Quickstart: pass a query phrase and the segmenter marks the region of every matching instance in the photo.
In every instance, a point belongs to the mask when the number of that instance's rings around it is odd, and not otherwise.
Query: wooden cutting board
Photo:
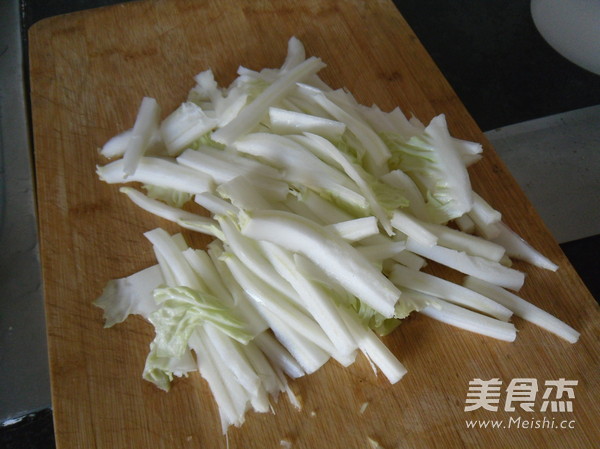
[[[56,439],[58,449],[87,448],[279,448],[283,439],[296,448],[369,448],[369,437],[385,448],[525,448],[544,447],[589,448],[599,441],[599,313],[597,305],[509,173],[391,1],[369,0],[245,1],[173,0],[137,2],[47,19],[30,29],[31,91],[39,217]],[[168,395],[140,378],[153,329],[136,316],[111,329],[103,329],[102,312],[91,304],[109,279],[126,276],[155,262],[142,232],[161,225],[173,233],[178,229],[134,207],[116,188],[102,183],[95,178],[95,165],[105,163],[96,151],[107,139],[131,126],[143,95],[156,98],[166,115],[184,100],[196,73],[212,67],[221,85],[230,83],[239,64],[255,69],[280,66],[285,56],[287,39],[294,34],[304,42],[309,55],[319,56],[329,65],[321,74],[332,87],[347,87],[360,102],[389,110],[398,105],[426,122],[438,113],[445,113],[454,136],[484,143],[486,158],[471,169],[475,189],[502,212],[507,223],[560,266],[557,274],[517,263],[528,275],[521,295],[571,324],[583,334],[579,343],[571,345],[523,320],[513,319],[520,332],[516,343],[508,344],[471,334],[416,315],[384,340],[410,371],[396,386],[375,375],[362,357],[346,370],[331,361],[320,371],[290,384],[302,398],[303,410],[297,412],[284,398],[274,405],[274,414],[249,413],[244,427],[231,429],[227,440],[221,435],[217,410],[204,381],[197,374],[175,382]],[[464,411],[470,381],[477,378],[502,381],[499,411]],[[560,379],[577,380],[572,412],[541,412],[544,382]],[[535,379],[540,386],[533,411],[503,411],[509,383],[518,378]],[[468,428],[466,420],[503,420],[504,428]],[[206,241],[185,231],[192,244],[202,247]],[[532,426],[565,426],[574,428],[523,428],[525,420]]]

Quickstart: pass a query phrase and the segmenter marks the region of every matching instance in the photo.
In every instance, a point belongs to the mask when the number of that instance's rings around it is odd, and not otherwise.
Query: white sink
[[[531,0],[531,12],[533,20],[539,32],[549,45],[566,58],[583,68],[600,75],[600,1],[596,0]]]

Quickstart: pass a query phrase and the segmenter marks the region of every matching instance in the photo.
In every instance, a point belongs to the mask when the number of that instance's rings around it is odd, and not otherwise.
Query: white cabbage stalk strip
[[[217,193],[223,198],[227,200],[240,210],[244,210],[248,211],[266,209],[276,209],[273,203],[279,203],[279,201],[269,201],[264,196],[259,194],[260,190],[260,186],[255,183],[255,178],[251,178],[244,176],[239,176],[229,181],[222,184],[217,188]]]
[[[413,217],[399,210],[393,212],[391,220],[391,224],[393,228],[401,232],[407,237],[423,246],[432,247],[438,243],[438,238],[434,233],[429,231],[426,227],[421,224]]]
[[[324,350],[306,337],[304,333],[291,327],[268,309],[262,311],[264,317],[268,322],[271,329],[278,340],[294,358],[299,365],[306,374],[312,374],[322,367],[331,357],[330,353]]]
[[[337,223],[351,220],[355,217],[319,195],[313,191],[305,189],[299,197],[299,201],[301,201],[323,224],[330,225]]]
[[[233,205],[229,202],[210,192],[205,192],[194,196],[194,201],[208,211],[213,215],[221,215],[225,216],[230,215],[236,215],[240,212],[238,208]]]
[[[409,203],[408,208],[413,215],[420,220],[427,221],[429,218],[429,214],[427,210],[427,206],[420,191],[415,183],[407,174],[400,170],[393,170],[384,175],[380,178],[383,182],[397,189],[408,199]]]
[[[213,241],[208,246],[207,253],[214,265],[219,275],[223,279],[223,283],[229,292],[234,301],[235,307],[244,318],[248,330],[254,335],[258,335],[265,332],[269,327],[268,323],[258,312],[249,296],[237,282],[223,259],[226,259],[225,253],[221,241]]]
[[[246,408],[246,399],[240,388],[233,395],[230,390],[236,382],[228,382],[223,377],[227,372],[227,368],[223,369],[222,363],[219,363],[218,356],[210,347],[206,342],[201,327],[193,334],[189,341],[190,346],[196,355],[198,366],[200,373],[209,385],[214,399],[217,404],[221,420],[222,433],[226,435],[228,428],[232,425],[239,426],[243,425]]]
[[[461,232],[447,226],[424,222],[419,223],[437,237],[437,243],[442,246],[459,251],[463,251],[473,256],[477,256],[485,258],[495,262],[500,262],[503,258],[506,252],[504,247],[496,243],[491,242],[480,237]]]
[[[242,417],[251,405],[256,411],[263,412],[270,411],[267,395],[261,379],[248,361],[242,348],[253,344],[251,340],[244,346],[222,334],[209,323],[198,327],[195,333],[199,334],[207,348],[212,354],[213,360],[219,368],[220,373],[224,381],[225,386],[239,405],[239,413]],[[248,389],[248,384],[253,385]]]
[[[194,78],[197,84],[188,93],[187,101],[194,103],[201,107],[212,118],[216,119],[218,127],[222,127],[234,118],[246,103],[249,95],[241,89],[237,88],[224,89],[220,89],[215,79],[212,70],[208,69],[196,75]]]
[[[243,352],[243,355],[250,364],[255,373],[259,376],[262,386],[265,391],[276,399],[279,393],[287,391],[288,386],[287,381],[281,372],[277,372],[276,368],[272,366],[267,357],[260,349],[256,343],[253,341],[247,345],[238,345],[240,350]],[[268,408],[271,409],[270,404],[267,403]]]
[[[286,110],[281,108],[271,107],[269,110],[269,119],[272,131],[279,134],[301,134],[305,132],[313,133],[329,139],[339,140],[346,129],[346,125],[342,122],[299,112]]]
[[[270,85],[249,104],[242,109],[237,116],[226,125],[213,133],[212,138],[217,142],[227,145],[229,145],[236,141],[239,137],[251,131],[268,112],[268,108],[273,105],[282,98],[301,81],[316,73],[326,65],[318,58],[312,57],[305,60],[290,70],[282,73],[280,78]]]
[[[464,274],[471,275],[486,280],[491,283],[517,291],[522,287],[525,279],[525,273],[504,266],[496,262],[476,256],[471,256],[463,252],[443,247],[438,245],[431,247],[425,246],[408,238],[407,243],[407,249],[421,256],[456,270]]]
[[[185,251],[188,247],[188,245],[182,233],[176,233],[170,236],[172,240],[175,245],[181,252]],[[164,233],[168,235],[166,232]]]
[[[558,266],[531,246],[530,244],[513,231],[504,223],[499,223],[499,234],[491,240],[502,246],[506,249],[507,255],[516,259],[522,260],[539,267],[552,271],[556,271]]]
[[[502,288],[473,277],[469,276],[464,279],[463,285],[472,290],[485,295],[513,311],[515,315],[553,333],[571,343],[577,342],[580,335],[575,329],[548,313],[518,296]]]
[[[517,333],[515,326],[511,323],[493,318],[459,306],[432,295],[428,295],[424,293],[408,290],[402,290],[405,296],[413,297],[429,304],[418,312],[440,322],[475,333],[500,340],[511,342],[516,339]]]
[[[228,152],[216,149],[209,146],[202,146],[199,150],[188,149],[176,158],[179,163],[201,171],[206,172],[218,183],[226,182],[238,176],[243,175],[258,176],[271,178],[274,180],[279,179],[283,176],[280,171],[272,167],[255,160],[244,157],[238,153]]]
[[[268,358],[272,364],[278,367],[288,376],[292,378],[297,378],[302,377],[305,373],[303,369],[296,360],[280,342],[268,332],[263,332],[255,337],[254,341],[261,350]]]
[[[469,215],[477,217],[477,221],[484,224],[489,225],[495,224],[501,222],[502,216],[500,212],[496,210],[485,201],[480,195],[475,192],[472,192],[473,198],[473,206]]]
[[[296,89],[281,101],[280,106],[283,108],[303,113],[314,116],[324,117],[330,119],[334,118],[325,110],[311,99],[310,96],[306,96],[302,95],[300,90]],[[330,91],[333,89],[324,89],[321,87],[313,86],[316,88],[323,91]]]
[[[207,224],[205,221],[189,220],[182,219],[177,221],[178,225],[185,229],[196,232],[211,236],[219,239],[223,239],[223,235],[218,225],[214,225],[213,223]]]
[[[132,133],[132,129],[129,129],[119,134],[116,135],[111,138],[104,144],[100,150],[100,154],[106,158],[109,159],[120,157],[122,157],[125,152]]]
[[[150,198],[138,190],[130,187],[122,187],[118,190],[128,196],[131,201],[141,208],[155,215],[170,221],[177,223],[181,221],[188,221],[196,223],[199,228],[202,224],[209,232],[211,227],[217,225],[216,221],[210,218],[189,212],[177,207],[170,206],[161,201]]]
[[[459,139],[452,137],[453,143],[454,141],[456,151],[457,151],[466,167],[470,166],[478,161],[482,158],[481,154],[483,150],[482,145],[478,143]]]
[[[163,256],[161,252],[158,251],[153,247],[155,257],[158,263],[165,285],[172,286],[176,286],[177,284],[175,277],[173,273],[168,264],[167,259]]]
[[[397,240],[385,239],[382,243],[376,242],[372,244],[370,240],[362,242],[355,247],[364,257],[373,263],[380,264],[387,260],[393,260],[406,250],[406,242],[403,240]]]
[[[104,144],[100,150],[100,155],[108,159],[112,159],[122,157],[127,149],[134,129],[129,129],[111,138]],[[158,127],[152,132],[143,152],[144,155],[166,155],[166,149],[162,139],[162,135]]]
[[[368,182],[363,176],[360,169],[349,160],[347,156],[326,139],[315,134],[305,133],[305,137],[302,141],[306,143],[308,147],[316,148],[316,151],[321,152],[340,166],[347,176],[355,182],[363,196],[367,199],[372,213],[376,216],[388,235],[393,235],[394,233],[387,213],[381,205]]]
[[[175,279],[175,286],[183,286],[198,290],[202,288],[203,283],[187,262],[181,251],[168,233],[161,228],[157,228],[143,234],[153,245],[156,251],[163,256]]]
[[[244,289],[257,307],[266,309],[271,315],[275,315],[288,327],[303,335],[308,340],[329,354],[335,353],[333,345],[324,332],[312,317],[310,317],[296,307],[290,299],[285,297],[276,291],[268,284],[259,278],[246,267],[234,255],[227,255],[225,261],[232,273],[235,279]]]
[[[289,250],[305,255],[321,268],[333,280],[337,282],[362,301],[386,317],[392,317],[394,312],[394,306],[400,295],[399,291],[381,272],[376,269],[352,246],[317,224],[301,217],[288,213],[276,211],[256,211],[241,226],[241,232],[248,237],[275,243]]]
[[[255,372],[243,353],[234,340],[222,333],[215,327],[209,323],[203,326],[206,335],[211,341],[213,345],[221,357],[226,360],[229,368],[237,379],[238,383],[251,394],[259,394],[261,381],[259,377]]]
[[[426,259],[411,252],[405,249],[405,250],[394,256],[393,259],[397,262],[405,266],[414,270],[420,270],[425,267],[427,263]]]
[[[189,247],[181,252],[194,272],[203,280],[208,292],[218,298],[226,305],[230,307],[234,307],[235,303],[230,293],[225,286],[221,277],[207,252],[202,250],[197,250]]]
[[[302,42],[296,37],[292,36],[288,41],[287,48],[287,53],[286,58],[284,62],[281,67],[282,72],[288,71],[292,69],[302,63],[306,58],[306,54],[304,46]]]
[[[453,220],[461,232],[468,234],[474,234],[476,230],[474,221],[472,219],[468,214],[465,214],[459,217],[458,217]]]
[[[375,334],[372,330],[364,326],[353,312],[343,307],[339,307],[340,314],[347,326],[354,336],[359,348],[372,364],[379,368],[389,381],[393,384],[399,381],[407,372],[406,368],[403,365],[389,349]]]
[[[209,147],[205,147],[200,150],[186,150],[176,159],[179,164],[191,168],[211,177],[218,184],[228,182],[240,176],[246,176],[252,179],[256,187],[263,195],[276,200],[283,200],[287,196],[289,188],[287,182],[280,180],[281,174],[277,169],[246,158],[219,150],[214,150]]]
[[[306,218],[322,225],[328,224],[318,216],[309,208],[307,204],[302,201],[298,199],[298,194],[290,194],[284,202],[280,204],[279,210],[284,210]],[[347,220],[341,220],[341,222],[353,220],[350,218]],[[329,224],[334,225],[337,223],[334,221]],[[379,229],[376,231],[379,232]]]
[[[246,299],[255,291],[239,284],[233,274],[228,270],[233,258],[217,250],[217,246],[213,245],[210,251],[213,260],[219,272],[224,279],[227,286],[235,298],[238,308],[243,308],[247,320],[256,322],[255,326],[260,326],[253,314],[259,313],[261,321],[271,328],[278,339],[272,338],[265,332],[258,334],[256,338],[257,343],[274,364],[280,367],[286,374],[293,378],[301,376],[305,373],[309,374],[320,368],[331,357],[328,353],[299,333],[294,331],[285,322],[278,318],[278,315],[252,301],[252,307]]]
[[[163,120],[161,127],[161,132],[169,155],[174,156],[186,148],[193,142],[217,126],[217,120],[208,116],[201,107],[191,102],[184,102],[176,110]]]
[[[303,185],[316,188],[323,188],[329,190],[335,189],[337,185],[348,190],[358,193],[358,188],[345,174],[325,163],[315,156],[304,146],[287,136],[282,136],[266,133],[253,133],[240,138],[235,144],[235,150],[265,160],[281,170],[285,171],[287,180]]]
[[[140,106],[137,117],[128,140],[126,148],[123,155],[123,173],[125,177],[132,175],[136,170],[139,162],[149,146],[153,135],[158,129],[158,123],[160,119],[160,108],[155,99],[148,97],[144,97]]]
[[[379,230],[377,224],[377,218],[370,216],[345,221],[332,224],[327,226],[327,228],[334,231],[338,235],[348,242],[356,242],[372,236],[379,235]]]
[[[120,159],[113,161],[106,165],[97,167],[97,173],[100,179],[109,184],[125,183],[134,181],[189,193],[196,194],[210,191],[213,185],[213,180],[209,176],[178,164],[171,160],[161,158],[144,156],[140,159],[134,173],[126,177],[123,176],[124,164],[124,160]]]
[[[478,216],[470,212],[466,214],[472,220],[475,226],[475,233],[479,234],[484,238],[492,241],[500,235],[501,231],[500,223],[486,223],[480,220]]]
[[[483,198],[473,191],[473,206],[467,215],[473,222],[478,233],[487,239],[492,240],[501,233],[501,213],[492,208]]]
[[[224,385],[233,401],[239,421],[236,425],[241,425],[245,418],[245,413],[252,405],[252,394],[259,395],[260,385],[251,392],[240,382],[236,375],[235,368],[232,368],[232,364],[236,364],[237,361],[230,360],[233,357],[239,357],[240,353],[231,353],[226,355],[208,332],[209,325],[198,328],[197,332],[201,337],[219,372],[223,380]]]
[[[305,97],[310,98],[337,120],[345,123],[348,129],[357,139],[366,151],[366,155],[370,164],[369,170],[376,175],[384,174],[387,170],[385,168],[391,155],[389,148],[385,145],[381,139],[366,122],[358,118],[348,111],[344,109],[327,97],[327,94],[319,89],[305,85],[300,85],[299,90]]]
[[[322,328],[336,348],[343,354],[351,354],[356,348],[356,342],[339,316],[337,309],[332,299],[314,282],[307,278],[297,270],[293,256],[276,245],[264,241],[261,245],[274,268],[296,291],[302,300],[305,307]]]
[[[232,221],[225,217],[217,217],[225,237],[225,242],[229,251],[235,255],[242,263],[260,279],[282,295],[296,304],[301,303],[296,293],[290,284],[276,272],[272,265],[262,252],[256,241],[241,234]]]
[[[392,270],[390,274],[390,278],[396,285],[441,298],[461,306],[473,309],[507,322],[513,314],[510,310],[485,296],[459,285],[424,272],[415,271],[397,264]]]

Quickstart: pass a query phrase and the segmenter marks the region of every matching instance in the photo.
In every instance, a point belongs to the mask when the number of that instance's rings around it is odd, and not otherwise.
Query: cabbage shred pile
[[[154,98],[143,98],[133,127],[109,140],[100,151],[110,162],[96,168],[99,178],[108,184],[124,184],[120,189],[136,206],[190,230],[214,237],[206,249],[191,248],[180,233],[171,235],[159,227],[145,233],[158,263],[130,276],[109,281],[95,304],[103,309],[106,328],[121,322],[133,313],[147,319],[155,329],[142,377],[167,391],[174,377],[198,371],[208,384],[219,409],[223,432],[244,422],[246,411],[272,412],[271,402],[283,392],[296,407],[302,406],[287,381],[314,372],[332,358],[347,368],[361,352],[392,384],[400,380],[407,370],[378,337],[392,332],[408,315],[415,313],[492,338],[513,342],[517,332],[510,320],[513,313],[573,343],[580,335],[566,324],[517,296],[526,275],[510,266],[514,257],[553,271],[558,267],[504,225],[501,214],[472,189],[467,168],[481,158],[482,145],[451,137],[443,114],[424,124],[414,117],[407,118],[398,107],[389,112],[359,104],[347,90],[328,87],[317,74],[325,65],[319,58],[306,56],[303,44],[296,38],[289,39],[287,56],[280,68],[255,71],[240,66],[238,76],[228,88],[219,87],[210,69],[198,74],[186,100],[165,118]],[[465,275],[463,284],[452,283],[423,270],[429,263],[442,264]]]

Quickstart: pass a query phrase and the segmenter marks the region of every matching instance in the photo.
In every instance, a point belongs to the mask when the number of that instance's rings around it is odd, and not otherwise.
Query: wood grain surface
[[[599,423],[600,314],[597,305],[522,192],[391,1],[363,0],[251,1],[165,0],[135,2],[43,20],[30,29],[31,96],[41,248],[57,448],[233,448],[261,449],[278,448],[284,438],[295,448],[368,448],[370,437],[384,448],[593,448],[600,442]],[[375,375],[363,357],[346,370],[332,361],[316,373],[290,383],[303,400],[303,411],[296,411],[284,398],[274,405],[274,414],[249,413],[245,425],[230,430],[227,441],[221,434],[217,410],[204,380],[197,375],[176,381],[167,394],[140,378],[153,329],[137,316],[111,329],[104,329],[101,310],[91,305],[109,279],[126,276],[154,263],[152,251],[142,232],[160,226],[174,232],[177,228],[136,208],[115,187],[101,183],[95,176],[95,165],[105,163],[96,150],[110,137],[131,127],[142,96],[155,97],[166,115],[184,100],[196,74],[211,67],[221,85],[230,83],[239,64],[254,69],[280,66],[285,56],[287,39],[294,34],[304,42],[308,55],[320,56],[328,65],[320,74],[332,87],[346,87],[364,104],[376,103],[385,111],[397,106],[427,122],[438,113],[445,113],[454,136],[484,143],[484,159],[470,169],[474,188],[502,212],[507,223],[561,267],[556,274],[519,263],[515,266],[528,274],[522,296],[569,323],[583,334],[574,346],[520,319],[513,319],[520,333],[515,343],[504,343],[462,331],[417,315],[409,319],[384,341],[410,371],[396,386]],[[572,412],[540,412],[541,390],[533,411],[505,411],[501,400],[499,411],[463,411],[470,380],[500,378],[505,389],[514,378],[533,378],[540,382],[559,379],[577,380]],[[566,419],[573,428],[518,428],[515,422],[545,419],[558,425]],[[467,429],[469,419],[504,420],[505,428]],[[194,245],[202,248],[206,239],[183,232]],[[451,272],[438,270],[452,279],[461,279]]]

